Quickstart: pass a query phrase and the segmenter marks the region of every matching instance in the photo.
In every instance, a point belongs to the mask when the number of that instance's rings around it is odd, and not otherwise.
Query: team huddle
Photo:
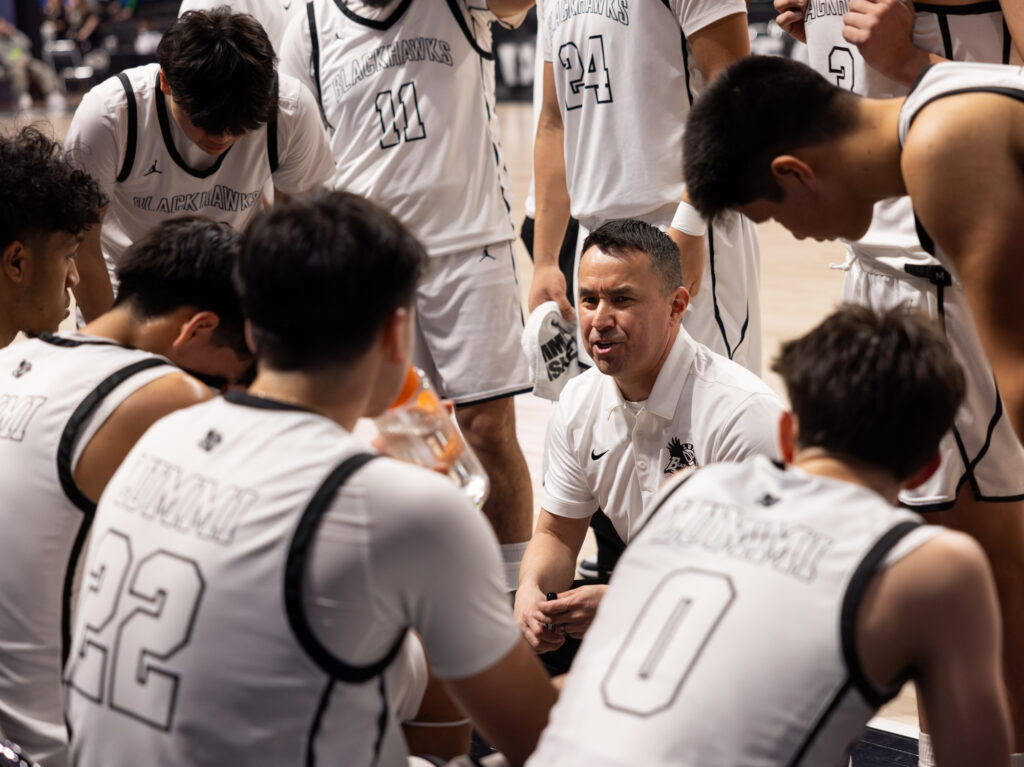
[[[62,147],[32,126],[0,141],[0,497],[0,764],[89,767],[208,765],[688,765],[846,765],[869,719],[910,680],[918,694],[920,766],[1024,765],[1024,328],[1017,252],[1024,232],[1024,14],[1015,3],[775,0],[780,27],[807,44],[810,64],[751,54],[744,0],[539,1],[529,312],[520,305],[509,182],[496,122],[491,25],[518,26],[535,0],[346,0],[251,4],[186,0],[150,63],[105,80],[82,98]],[[759,223],[772,217],[799,237],[844,240],[843,306],[766,362],[783,380],[786,404],[762,380]],[[478,510],[438,462],[412,465],[351,433],[400,399],[412,364],[425,371],[487,474],[491,492]],[[538,508],[516,430],[513,397],[530,391],[552,400]],[[578,562],[588,528],[598,540],[597,562]],[[75,293],[79,329],[59,333]]]

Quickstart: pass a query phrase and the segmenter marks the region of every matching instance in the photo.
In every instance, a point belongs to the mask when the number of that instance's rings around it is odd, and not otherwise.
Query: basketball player
[[[75,262],[76,253],[86,230],[99,221],[100,211],[106,201],[94,179],[69,164],[60,154],[60,146],[33,127],[25,127],[17,135],[0,138],[0,169],[4,182],[0,187],[0,341],[0,347],[8,345],[20,330],[34,335],[46,331],[56,331],[61,320],[68,315],[71,289],[77,285],[79,277]]]
[[[200,213],[240,229],[259,208],[263,186],[271,177],[277,190],[285,194],[302,193],[327,180],[334,168],[312,96],[291,78],[274,73],[274,51],[262,27],[252,17],[222,8],[188,13],[170,25],[157,48],[158,63],[133,68],[94,87],[83,99],[68,130],[66,147],[73,160],[94,176],[111,199],[101,227],[92,230],[80,249],[81,282],[75,292],[84,317],[89,320],[107,309],[112,301],[112,290],[104,264],[112,269],[126,248],[164,219],[180,213]]]
[[[80,767],[134,765],[142,752],[153,767],[182,763],[268,765],[296,764],[405,765],[407,756],[384,677],[409,629],[419,633],[432,667],[481,730],[517,765],[533,750],[555,691],[517,630],[508,606],[494,534],[455,486],[434,472],[383,457],[374,460],[349,432],[359,417],[380,413],[398,392],[407,370],[413,339],[413,300],[425,253],[412,236],[388,212],[353,194],[334,192],[277,205],[250,225],[237,271],[259,367],[252,387],[163,420],[143,437],[113,479],[101,501],[85,565],[87,592],[76,620],[74,646],[66,671],[74,763]],[[141,662],[149,668],[145,679],[135,671]]]
[[[240,305],[230,278],[239,237],[225,225],[193,218],[167,221],[125,254],[118,271],[122,287],[115,306],[78,333],[40,336],[0,351],[0,527],[0,674],[0,728],[46,767],[65,764],[67,736],[62,705],[61,666],[67,655],[76,566],[102,489],[129,449],[150,424],[171,411],[210,399],[210,389],[179,368],[195,369],[197,375],[234,380],[252,363],[244,343]]]
[[[530,310],[547,300],[558,300],[566,320],[572,316],[557,258],[570,211],[583,228],[580,238],[610,218],[637,217],[667,231],[680,248],[685,283],[693,301],[683,321],[693,339],[761,374],[761,328],[759,294],[759,254],[754,225],[735,214],[721,218],[705,238],[706,225],[683,198],[682,141],[686,115],[695,94],[725,66],[750,52],[744,0],[666,0],[659,2],[601,4],[577,7],[551,2],[538,22],[545,61],[543,107],[535,145],[535,168],[537,211],[534,249],[536,266],[529,299]]]
[[[647,523],[629,545],[529,765],[608,767],[615,764],[843,766],[869,717],[910,678],[919,684],[929,719],[935,724],[935,750],[941,766],[1002,767],[1009,763],[1009,716],[999,668],[1000,637],[994,585],[982,550],[966,535],[922,524],[916,514],[893,507],[900,488],[920,481],[938,466],[938,440],[951,423],[964,390],[963,376],[944,339],[929,320],[898,312],[877,315],[862,306],[840,309],[803,338],[785,344],[773,368],[784,380],[794,410],[780,418],[779,443],[788,467],[758,455],[738,464],[718,464],[684,475],[659,494]]]
[[[869,228],[873,202],[909,192],[921,244],[947,273],[959,275],[1006,406],[993,394],[979,437],[960,436],[951,460],[962,454],[970,458],[957,490],[964,503],[989,500],[985,493],[1009,488],[1020,478],[1014,464],[1020,449],[998,425],[1008,416],[1019,437],[1024,421],[1024,394],[1019,373],[1024,344],[1014,315],[1020,283],[1016,262],[1024,202],[1018,158],[1024,135],[1014,122],[1024,116],[1024,75],[1018,67],[949,63],[932,65],[905,99],[860,99],[833,86],[799,65],[758,60],[730,73],[729,120],[772,120],[771,129],[762,128],[746,153],[707,144],[687,173],[700,208],[711,215],[719,208],[737,206],[758,220],[773,216],[799,236],[861,238]],[[982,541],[995,569],[1005,619],[1008,685],[1015,711],[1024,709],[1024,663],[1016,651],[1024,631],[1024,555],[1020,543],[1024,530],[1021,508],[1016,505],[990,504],[967,516],[963,506],[937,519],[968,530]],[[723,129],[732,141],[743,141],[721,120],[723,94],[715,89],[690,125],[708,142]],[[963,327],[964,308],[941,281],[918,300],[948,313],[947,332]],[[709,183],[708,162],[725,151],[748,172],[739,172],[734,183]],[[784,109],[793,109],[800,119],[780,117]],[[720,166],[714,171],[723,182],[730,171]],[[1022,499],[1012,495],[996,499],[1006,503]],[[967,375],[983,380],[984,374],[972,369]]]
[[[576,560],[592,514],[601,507],[624,542],[631,541],[663,480],[678,470],[718,462],[740,460],[754,454],[777,455],[775,434],[782,407],[770,389],[748,370],[696,343],[679,323],[689,299],[682,280],[678,249],[670,238],[655,227],[637,220],[612,220],[590,234],[584,244],[579,276],[579,312],[583,339],[596,366],[570,381],[560,396],[547,427],[544,488],[539,521],[523,561],[514,609],[530,646],[541,653],[559,649],[568,637],[579,639],[591,623],[606,586],[589,584],[571,588]],[[558,599],[546,599],[549,592],[558,592]],[[576,642],[564,654],[572,655]]]
[[[418,289],[416,364],[427,372],[442,395],[454,401],[458,422],[489,476],[492,488],[483,509],[501,542],[509,590],[515,588],[521,558],[532,529],[532,492],[527,467],[516,438],[513,395],[531,390],[528,363],[520,347],[523,319],[511,245],[514,235],[508,200],[510,189],[499,142],[494,101],[494,71],[490,23],[518,24],[533,0],[452,0],[442,3],[419,0],[313,0],[304,19],[291,23],[280,51],[282,71],[303,81],[318,97],[337,167],[330,185],[366,196],[396,215],[424,245],[430,256]]]
[[[920,243],[910,199],[904,196],[876,203],[871,228],[859,241],[847,243],[843,300],[881,309],[906,303],[931,316],[945,332],[966,375],[967,388],[963,407],[940,445],[943,464],[927,483],[901,494],[901,503],[920,512],[945,512],[928,518],[974,534],[989,552],[1003,609],[1005,662],[1018,751],[1024,746],[1024,656],[1017,649],[1024,640],[1024,591],[1019,572],[1019,554],[1005,551],[1005,521],[990,529],[992,521],[1001,517],[1024,519],[1024,451],[1008,419],[997,417],[1002,408],[992,371],[981,347],[958,275],[949,273]],[[864,1],[851,3],[847,14],[828,4],[805,6],[804,0],[776,0],[780,23],[808,44],[811,65],[826,78],[859,95],[877,98],[904,97],[923,66],[946,59],[1009,63],[1012,41],[997,4],[970,2],[912,7],[899,2]],[[929,765],[930,739],[922,732],[920,747],[922,765]]]
[[[251,15],[262,25],[275,51],[279,50],[287,26],[292,17],[304,13],[305,5],[297,0],[274,0],[232,0],[230,7],[233,12]],[[211,10],[226,4],[217,0],[183,0],[178,11],[179,17],[190,11],[197,10]]]

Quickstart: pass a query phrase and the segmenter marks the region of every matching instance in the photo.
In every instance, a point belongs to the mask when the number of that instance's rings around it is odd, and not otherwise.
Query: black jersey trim
[[[381,751],[389,720],[389,704],[384,674],[379,675],[379,689],[382,705],[380,713],[377,719],[377,734],[374,745],[374,751],[373,764],[377,764]]]
[[[1024,102],[1024,91],[1009,87],[1001,86],[971,86],[948,91],[933,96],[920,105],[912,116],[908,125],[908,130],[924,109],[931,104],[943,98],[972,93],[989,93],[1006,96],[1017,101]]]
[[[303,579],[313,539],[321,521],[342,486],[356,471],[378,456],[368,453],[359,453],[343,461],[331,472],[318,489],[302,514],[291,541],[285,567],[284,580],[285,608],[289,624],[299,643],[314,662],[332,678],[351,683],[365,682],[382,673],[392,662],[402,646],[407,631],[402,631],[388,650],[378,661],[365,665],[352,665],[338,659],[317,639],[307,619],[302,603]]]
[[[127,349],[132,349],[132,347],[125,346],[112,340],[99,337],[94,337],[86,339],[72,338],[61,336],[47,332],[44,332],[35,337],[44,342],[55,346],[71,348],[82,346],[110,346]]]
[[[917,521],[907,520],[892,527],[870,549],[853,573],[842,602],[840,627],[843,656],[853,685],[869,704],[877,708],[892,698],[900,688],[899,684],[891,685],[884,689],[877,688],[867,675],[862,666],[856,640],[856,621],[859,607],[869,581],[876,573],[879,564],[898,542],[922,524]]]
[[[953,45],[947,16],[944,14],[937,14],[937,19],[943,44],[945,58],[952,60],[954,55],[953,52]]]
[[[910,87],[908,91],[908,97],[918,87],[926,75],[935,64],[927,64],[921,68]]]
[[[286,411],[294,411],[317,414],[314,410],[303,406],[274,399],[256,396],[245,391],[231,390],[222,395],[225,400],[232,404],[259,409]]]
[[[714,225],[710,225],[707,232],[707,241],[709,257],[709,268],[711,280],[711,294],[715,320],[718,327],[729,359],[731,360],[736,352],[745,340],[750,318],[749,301],[745,305],[746,312],[744,322],[740,330],[740,336],[735,346],[730,344],[719,305],[717,293],[717,279],[715,257]]]
[[[125,156],[120,170],[115,180],[119,183],[127,179],[133,167],[135,158],[138,132],[138,108],[133,87],[127,75],[123,72],[117,75],[125,91],[127,99],[127,136]]]
[[[218,156],[215,162],[208,168],[204,170],[197,170],[190,167],[179,154],[175,146],[170,126],[170,120],[164,95],[160,89],[159,74],[157,74],[155,100],[158,120],[166,150],[176,165],[193,177],[203,179],[210,177],[219,170],[224,160],[233,147],[231,146]]]
[[[447,3],[455,19],[473,50],[484,59],[490,61],[494,61],[494,55],[492,51],[487,51],[480,46],[469,27],[464,15],[458,5],[456,0],[446,0]]]
[[[807,752],[840,704],[854,687],[848,676],[844,682],[815,723],[788,764],[789,767],[797,767],[806,756]]]
[[[336,683],[336,679],[329,679],[323,692],[320,697],[317,708],[314,715],[307,740],[305,765],[308,767],[315,767],[316,763],[316,751],[315,747],[317,738],[323,722],[324,715],[329,705]]]
[[[277,73],[275,72],[273,88],[275,106],[275,116],[267,122],[266,127],[267,146],[269,166],[272,174],[276,172],[279,166],[278,140],[277,127],[277,116],[280,111],[280,104],[279,79]]]
[[[1010,63],[1010,59],[1012,48],[1012,37],[1004,16],[1003,21],[1003,37],[1002,64],[1007,65]]]
[[[517,396],[522,394],[531,393],[534,387],[531,385],[501,394],[484,396],[479,398],[466,400],[460,400],[454,403],[456,408],[477,405]]]
[[[986,13],[1001,12],[1001,7],[998,0],[986,0],[986,1],[957,6],[950,6],[921,3],[914,3],[914,10],[917,12],[925,12],[940,15],[956,15],[960,16],[985,14]]]
[[[59,481],[66,496],[84,515],[74,540],[63,583],[61,630],[62,643],[61,650],[62,662],[66,662],[71,645],[71,601],[74,576],[95,512],[96,504],[84,494],[75,482],[71,462],[73,447],[80,434],[84,422],[92,415],[103,400],[119,385],[136,374],[145,370],[170,363],[162,359],[148,358],[134,363],[116,371],[105,379],[78,405],[67,422],[59,440],[56,459]]]
[[[657,513],[676,492],[685,484],[697,474],[700,468],[695,468],[682,476],[677,482],[659,501],[652,509],[638,528],[633,533],[630,537],[630,540],[635,540],[636,538],[654,518]],[[624,542],[624,546],[628,546],[628,542]]]
[[[307,22],[311,41],[310,60],[310,75],[315,85],[315,94],[322,122],[327,130],[334,131],[334,127],[330,123],[327,118],[323,104],[320,63],[320,49],[313,0],[309,0],[306,5]]]
[[[406,12],[412,0],[404,0],[395,10],[389,18],[377,20],[365,18],[357,14],[349,9],[343,0],[333,0],[341,13],[351,20],[361,25],[377,30],[388,30]]]

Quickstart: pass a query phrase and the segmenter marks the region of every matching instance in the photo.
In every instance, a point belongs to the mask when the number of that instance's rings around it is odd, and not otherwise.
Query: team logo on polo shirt
[[[664,471],[665,474],[672,474],[681,468],[688,467],[693,467],[697,465],[694,449],[692,443],[681,443],[679,439],[674,437],[669,442],[667,448],[669,452],[669,460]]]

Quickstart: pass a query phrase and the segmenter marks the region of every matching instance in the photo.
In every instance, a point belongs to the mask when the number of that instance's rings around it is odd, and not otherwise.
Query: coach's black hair
[[[771,171],[771,162],[775,157],[842,136],[854,126],[856,97],[830,83],[809,66],[778,56],[752,56],[735,62],[718,75],[695,102],[688,116],[684,140],[684,177],[692,204],[706,219],[712,220],[725,210],[761,199],[779,202],[783,194]]]
[[[833,313],[804,337],[785,343],[772,367],[784,381],[798,425],[798,443],[802,448],[815,447],[885,470],[901,481],[910,477],[934,456],[941,438],[951,425],[965,393],[965,377],[947,342],[933,321],[903,308],[877,313],[862,306],[846,306]]]
[[[25,127],[17,135],[0,138],[0,172],[4,181],[0,186],[0,247],[4,247],[17,240],[50,236],[60,231],[76,235],[99,221],[99,213],[108,201],[96,181],[88,174],[78,169],[61,154],[61,145],[33,127]]]
[[[367,351],[385,322],[398,308],[410,307],[426,256],[422,246],[395,217],[377,205],[353,193],[320,191],[311,198],[293,198],[274,206],[251,223],[246,232],[236,274],[245,313],[251,324],[259,362],[277,370],[308,370],[346,364]]]
[[[212,10],[190,11],[174,21],[163,35],[157,49],[157,59],[170,88],[172,96],[194,125],[209,133],[240,135],[257,128],[271,120],[278,110],[274,86],[275,70],[275,54],[266,32],[257,20],[250,15],[233,13],[227,5]]]
[[[119,286],[114,306],[129,306],[140,318],[159,317],[185,306],[216,313],[220,322],[212,335],[215,344],[229,347],[242,357],[250,355],[245,340],[241,304],[233,279],[233,271],[239,255],[241,236],[228,225],[193,215],[164,220],[120,257],[116,270]]]
[[[585,254],[590,247],[596,247],[602,251],[613,255],[624,256],[629,249],[649,255],[653,270],[659,279],[662,296],[666,296],[683,284],[679,249],[670,238],[656,227],[635,219],[615,219],[607,222],[590,233],[585,240],[581,252]]]

